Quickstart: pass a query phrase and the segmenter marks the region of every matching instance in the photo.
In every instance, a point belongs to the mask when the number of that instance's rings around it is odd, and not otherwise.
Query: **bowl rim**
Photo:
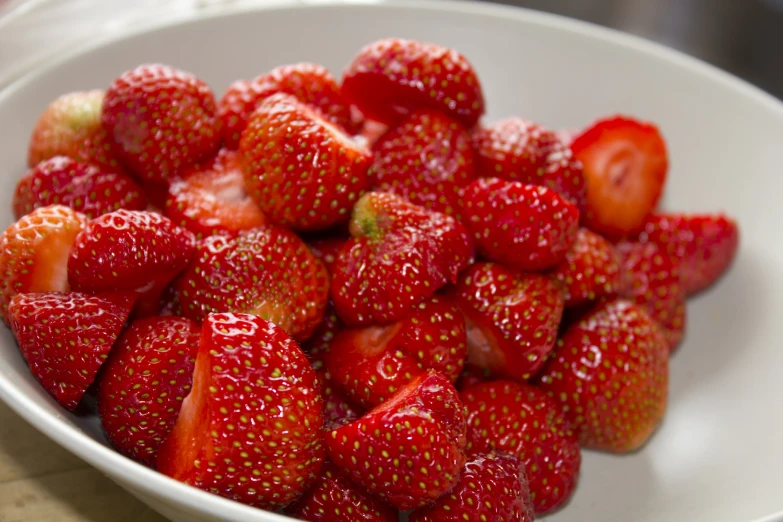
[[[515,6],[460,0],[273,0],[262,4],[237,6],[225,5],[221,10],[209,11],[172,18],[82,43],[71,50],[51,57],[0,90],[0,105],[8,101],[13,95],[34,83],[46,72],[60,64],[95,51],[108,44],[172,27],[237,16],[247,12],[313,9],[329,10],[346,8],[407,10],[456,13],[473,16],[510,19],[517,22],[583,36],[630,49],[651,59],[657,59],[692,72],[711,82],[722,84],[738,95],[752,100],[783,119],[783,102],[764,90],[713,65],[661,44],[611,28],[558,15]],[[262,522],[285,522],[293,519],[226,499],[180,482],[142,465],[122,455],[114,449],[95,440],[77,428],[69,425],[59,416],[49,414],[37,401],[14,386],[0,373],[0,398],[14,411],[46,436],[102,472],[121,476],[135,491],[158,498],[170,498],[210,516],[222,519],[255,520]],[[783,522],[783,505],[779,511],[760,518],[756,522]]]

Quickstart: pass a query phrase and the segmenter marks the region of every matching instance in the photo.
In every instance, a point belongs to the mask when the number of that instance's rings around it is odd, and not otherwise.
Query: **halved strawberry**
[[[62,406],[69,410],[75,410],[86,390],[90,386],[125,324],[133,304],[133,295],[128,293],[116,293],[93,295],[71,292],[20,293],[14,297],[8,306],[7,319],[21,351],[33,375],[47,392]]]
[[[476,455],[466,464],[459,481],[452,491],[436,500],[434,504],[414,511],[409,516],[409,522],[460,522],[471,521],[494,522],[534,522],[534,512],[525,471],[525,464],[518,458],[510,454],[491,453]]]
[[[263,213],[249,196],[247,192],[237,152],[222,148],[215,157],[208,162],[188,168],[182,174],[182,178],[170,183],[164,214],[176,224],[193,232],[199,238],[219,233],[230,234],[264,225],[267,221]]]
[[[352,206],[362,193],[370,188],[371,182],[368,172],[372,159],[369,149],[326,120],[320,113],[288,94],[278,93],[263,100],[250,118],[239,145],[239,152],[248,192],[265,214],[275,222],[301,230],[320,230],[347,220]]]
[[[78,235],[87,222],[86,217],[68,207],[56,205],[37,209],[23,217],[6,229],[0,238],[0,317],[7,322],[7,308],[10,301],[16,294],[55,291],[64,292],[69,290],[67,265],[71,248]]]
[[[575,158],[582,162],[587,185],[587,203],[583,221],[592,230],[611,237],[616,237],[637,232],[641,229],[645,218],[654,210],[662,193],[668,170],[667,148],[659,129],[651,123],[641,122],[621,115],[597,121],[575,138],[571,145]]]
[[[477,263],[463,272],[451,293],[466,318],[468,351],[467,362],[472,365],[489,370],[493,375],[509,377],[518,380],[528,380],[539,370],[554,347],[564,305],[563,294],[557,283],[545,275],[519,273],[493,263]]]
[[[539,375],[537,385],[562,405],[577,434],[582,445],[588,448],[617,453],[631,452],[642,446],[649,438],[662,419],[666,409],[668,390],[668,345],[658,326],[641,308],[626,300],[618,299],[599,304],[578,322],[570,327],[559,341],[556,350]]]
[[[279,509],[297,498],[316,477],[323,460],[323,446],[321,442],[322,410],[315,373],[297,344],[274,324],[249,314],[211,314],[205,319],[195,366],[192,390],[185,400],[170,436],[160,449],[157,461],[158,469],[166,475],[213,493],[254,506],[267,509]]]
[[[406,318],[386,326],[372,326],[342,330],[336,335],[324,357],[326,367],[332,379],[355,401],[365,407],[371,408],[385,401],[414,377],[429,369],[437,370],[452,382],[456,381],[463,367],[466,351],[465,321],[459,310],[450,300],[440,297],[435,297],[414,307]]]
[[[177,283],[176,292],[184,315],[201,322],[212,312],[252,313],[275,323],[298,341],[305,341],[322,319],[328,296],[328,276],[321,262],[315,259],[301,239],[288,230],[273,225],[239,232],[236,237],[210,236],[200,242],[192,261]]]
[[[464,226],[451,217],[416,206],[397,196],[385,193],[369,193],[362,197],[354,207],[350,224],[351,238],[342,249],[335,263],[331,286],[333,301],[341,319],[349,325],[387,323],[400,319],[410,311],[411,307],[427,299],[448,282],[455,282],[458,273],[473,261],[473,246]]]
[[[118,451],[149,466],[154,467],[159,446],[165,441],[178,416],[183,400],[190,392],[196,355],[199,347],[200,326],[189,319],[177,317],[150,317],[133,322],[120,338],[111,353],[101,375],[98,402],[98,410],[104,430],[109,440]]]
[[[463,452],[466,443],[464,411],[456,391],[446,378],[433,370],[418,376],[387,401],[358,420],[330,432],[324,439],[330,459],[363,488],[402,510],[417,508],[432,502],[456,485],[465,460]]]
[[[524,461],[531,494],[536,513],[543,514],[556,510],[567,502],[578,481],[581,462],[581,455],[577,438],[559,403],[548,397],[545,393],[531,385],[508,381],[492,381],[463,390],[461,395],[468,412],[468,454],[480,454],[496,450],[512,453]]]
[[[114,172],[104,172],[93,166],[78,162],[64,156],[55,156],[38,164],[23,175],[16,186],[13,203],[14,213],[17,219],[40,207],[56,204],[65,205],[92,218],[118,209],[141,210],[147,207],[146,198],[141,188],[127,175]]]
[[[549,268],[561,262],[576,239],[579,221],[579,212],[576,206],[566,200],[554,191],[545,187],[505,181],[497,178],[487,178],[474,181],[462,193],[462,205],[466,227],[473,237],[477,252],[488,260],[498,262],[520,270],[534,271]]]
[[[696,214],[692,215],[674,214],[655,214],[648,217],[643,224],[637,240],[643,243],[655,243],[678,262],[684,292],[690,296],[707,288],[720,278],[730,266],[738,250],[739,240],[739,229],[737,223],[731,218],[721,214]]]
[[[373,146],[374,160],[372,171],[376,188],[382,191],[394,193],[417,205],[450,215],[459,215],[461,190],[475,178],[474,155],[470,135],[461,123],[437,111],[424,109],[412,113],[397,126],[384,134]]]
[[[468,127],[476,123],[485,110],[482,89],[475,70],[465,57],[456,51],[437,45],[411,40],[390,38],[378,40],[362,48],[343,73],[342,93],[369,118],[387,124],[396,123],[410,112],[418,108],[426,107],[441,111],[461,121]]]

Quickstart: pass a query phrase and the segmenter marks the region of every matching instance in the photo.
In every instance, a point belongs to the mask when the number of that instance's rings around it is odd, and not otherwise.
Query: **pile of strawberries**
[[[641,448],[662,421],[667,405],[668,361],[684,335],[686,298],[710,286],[728,267],[738,247],[738,226],[725,216],[669,214],[657,210],[669,167],[665,143],[655,125],[622,116],[609,117],[572,136],[514,117],[486,125],[479,120],[486,108],[476,70],[457,51],[415,41],[384,39],[362,48],[339,82],[321,66],[304,63],[280,67],[253,79],[234,82],[218,102],[204,81],[166,65],[143,65],[120,76],[104,91],[74,92],[56,99],[40,117],[30,142],[29,166],[16,187],[14,211],[18,220],[0,237],[0,315],[11,328],[33,375],[65,409],[84,413],[94,395],[107,437],[118,451],[169,476],[218,495],[310,521],[395,521],[408,510],[411,522],[526,521],[564,506],[577,485],[582,448],[623,454]]]

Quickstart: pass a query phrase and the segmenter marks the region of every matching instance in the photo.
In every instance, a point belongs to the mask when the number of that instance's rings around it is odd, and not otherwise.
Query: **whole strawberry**
[[[483,177],[493,177],[505,180],[539,185],[538,181],[546,171],[548,157],[552,151],[558,148],[559,141],[555,133],[533,122],[516,117],[510,117],[476,129],[472,136],[477,156],[477,166],[478,174]]]
[[[205,83],[189,73],[161,64],[145,64],[121,74],[107,90],[103,104],[101,120],[109,135],[113,151],[123,164],[144,181],[155,182],[167,182],[187,166],[214,155],[220,144],[220,122],[213,93]]]

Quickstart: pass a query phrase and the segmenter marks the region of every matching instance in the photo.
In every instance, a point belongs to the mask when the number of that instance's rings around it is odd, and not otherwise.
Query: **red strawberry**
[[[463,408],[456,391],[446,378],[433,370],[417,377],[388,400],[356,421],[332,431],[325,438],[328,455],[334,463],[365,489],[402,510],[412,509],[429,504],[448,491],[457,483],[465,459],[463,453],[465,445],[465,420]]]
[[[115,155],[143,181],[164,182],[173,179],[183,168],[215,154],[220,144],[220,122],[216,114],[217,109],[213,93],[205,83],[189,73],[162,64],[147,64],[125,72],[115,80],[107,91],[103,104],[102,115],[103,126],[109,133]]]
[[[690,296],[703,290],[711,285],[728,269],[737,253],[739,241],[739,231],[736,221],[721,214],[706,215],[654,214],[648,217],[643,224],[637,240],[643,243],[655,243],[679,263],[680,274],[685,293]]]
[[[146,198],[141,188],[128,175],[112,172],[106,173],[93,166],[77,162],[65,156],[55,156],[42,162],[24,174],[18,183],[15,190],[13,206],[17,219],[37,208],[54,204],[62,204],[80,212],[91,218],[122,208],[133,210],[143,210],[147,205]]]
[[[325,426],[329,429],[333,429],[339,426],[355,421],[364,415],[364,409],[357,405],[340,389],[334,385],[327,371],[318,371],[318,377],[321,395],[323,400],[323,411]]]
[[[279,509],[297,498],[316,476],[323,460],[321,437],[323,418],[315,373],[297,344],[274,324],[249,314],[211,314],[205,319],[195,367],[192,391],[183,402],[180,414],[168,439],[160,448],[157,463],[160,472],[181,481],[222,496],[264,509]]]
[[[620,116],[599,120],[582,132],[570,145],[576,159],[582,162],[587,186],[587,202],[583,222],[591,229],[604,235],[615,237],[639,231],[646,216],[654,210],[662,193],[668,170],[667,148],[659,130],[652,124]]]
[[[195,242],[192,233],[173,224],[169,219],[151,212],[119,210],[91,220],[78,235],[71,251],[68,263],[68,281],[74,290],[94,292],[122,290],[136,292],[145,298],[137,305],[142,308],[142,313],[156,313],[161,294],[167,284],[188,265],[195,250]]]
[[[286,510],[286,514],[301,520],[313,522],[398,522],[399,516],[398,511],[392,507],[367,494],[353,482],[331,462],[326,461],[316,482],[315,486],[300,499]]]
[[[477,252],[488,260],[499,262],[520,270],[535,271],[555,266],[563,259],[576,238],[579,224],[579,212],[577,207],[546,187],[504,181],[497,178],[477,179],[464,190],[462,197],[462,203],[466,226],[474,239]]]
[[[349,397],[364,407],[373,407],[388,399],[414,377],[429,369],[437,370],[452,382],[456,381],[463,367],[466,351],[465,322],[458,308],[447,299],[435,297],[416,306],[406,318],[385,326],[375,326],[347,329],[337,333],[324,357],[326,367],[334,382],[346,391]]]
[[[523,462],[513,455],[491,453],[484,455],[476,455],[466,464],[459,482],[452,491],[436,500],[434,504],[414,511],[409,518],[409,522],[460,522],[471,521],[494,522],[534,522],[534,512]]]
[[[209,162],[188,168],[182,174],[182,178],[171,183],[165,205],[165,215],[176,224],[193,232],[199,238],[219,233],[230,234],[264,225],[266,221],[264,214],[247,194],[237,152],[222,148],[219,153]]]
[[[277,93],[284,93],[294,96],[301,102],[313,106],[332,122],[352,134],[359,130],[359,125],[354,123],[349,105],[342,95],[338,84],[330,72],[321,65],[309,63],[298,63],[278,67],[267,73],[250,80],[242,80],[232,83],[218,103],[218,113],[223,124],[223,136],[225,146],[234,150],[238,147],[241,135],[257,106],[266,98]]]
[[[266,98],[251,116],[239,145],[239,152],[249,194],[269,218],[278,223],[301,230],[320,230],[347,220],[352,206],[362,193],[370,188],[371,182],[368,171],[372,158],[368,150],[340,129],[329,122],[319,113],[290,95],[279,93]]]
[[[461,396],[468,411],[468,450],[470,454],[480,454],[495,450],[508,452],[521,458],[524,462],[535,512],[542,515],[553,511],[565,504],[575,488],[578,480],[581,463],[581,455],[577,439],[560,405],[541,391],[531,385],[507,381],[492,381],[463,390]]]
[[[275,323],[298,341],[307,339],[322,319],[328,296],[328,277],[322,263],[315,259],[301,239],[288,230],[273,225],[241,232],[234,238],[223,236],[212,236],[201,241],[191,263],[177,283],[177,296],[185,316],[201,322],[212,312],[252,313]]]
[[[396,194],[417,205],[451,215],[459,214],[461,190],[475,178],[474,156],[470,135],[459,122],[434,110],[419,110],[406,117],[399,125],[383,135],[373,146],[374,156],[373,173],[377,189]]]
[[[567,200],[576,205],[581,213],[585,211],[587,202],[587,187],[581,161],[575,158],[571,148],[559,138],[549,151],[545,161],[543,171],[537,171],[538,177],[529,179],[527,183],[542,185],[555,191]]]
[[[92,295],[79,293],[46,292],[18,294],[10,301],[7,313],[8,322],[23,355],[33,375],[47,392],[62,406],[69,410],[75,410],[86,390],[90,386],[125,324],[133,303],[131,294],[119,293]]]
[[[323,263],[328,272],[331,273],[340,251],[348,239],[346,239],[335,237],[330,237],[309,242],[308,246],[312,254]]]
[[[558,285],[545,275],[518,273],[496,264],[478,262],[463,272],[451,293],[466,317],[468,351],[467,362],[475,366],[488,369],[492,374],[525,381],[533,376],[543,364],[554,347],[565,300]]]
[[[343,73],[342,93],[370,119],[389,124],[398,122],[408,113],[418,108],[426,107],[439,110],[461,121],[468,127],[476,123],[485,110],[482,89],[475,71],[466,58],[456,51],[438,45],[394,38],[376,41],[362,48]]]
[[[32,168],[43,161],[60,155],[69,157],[79,162],[94,165],[102,171],[123,173],[123,169],[111,153],[111,140],[101,122],[101,114],[105,93],[100,90],[67,93],[55,99],[39,117],[30,139],[28,154],[28,166]]]
[[[158,448],[167,437],[177,418],[183,399],[190,393],[195,359],[199,345],[200,327],[194,321],[177,317],[150,317],[133,322],[120,338],[110,355],[101,375],[98,402],[98,409],[103,427],[112,445],[120,452],[152,467],[155,465]]]
[[[332,297],[340,318],[349,325],[387,323],[400,319],[408,313],[411,307],[426,300],[445,284],[456,280],[456,275],[473,261],[473,247],[465,228],[451,217],[413,205],[394,195],[383,193],[369,193],[359,200],[353,210],[350,228],[352,237],[340,251],[332,276]]]
[[[57,291],[63,292],[69,289],[67,273],[68,257],[75,239],[86,223],[86,218],[81,214],[67,207],[55,205],[37,209],[23,217],[6,229],[0,238],[0,299],[0,317],[7,322],[6,315],[8,304],[15,294]]]
[[[621,261],[613,245],[601,236],[585,228],[580,228],[575,242],[566,254],[565,259],[552,271],[552,275],[563,284],[566,290],[565,299],[565,307],[574,307],[607,296],[615,296],[622,286]]]
[[[479,176],[494,177],[509,181],[516,181],[526,184],[537,184],[547,167],[547,159],[552,151],[558,148],[560,143],[555,133],[535,123],[516,117],[511,117],[477,129],[472,136],[477,155],[477,168]]]
[[[583,446],[604,451],[619,453],[634,451],[643,445],[661,421],[666,410],[668,387],[668,346],[657,325],[641,308],[625,300],[618,299],[600,304],[566,331],[553,355],[539,374],[538,385],[552,397],[561,402]]]

